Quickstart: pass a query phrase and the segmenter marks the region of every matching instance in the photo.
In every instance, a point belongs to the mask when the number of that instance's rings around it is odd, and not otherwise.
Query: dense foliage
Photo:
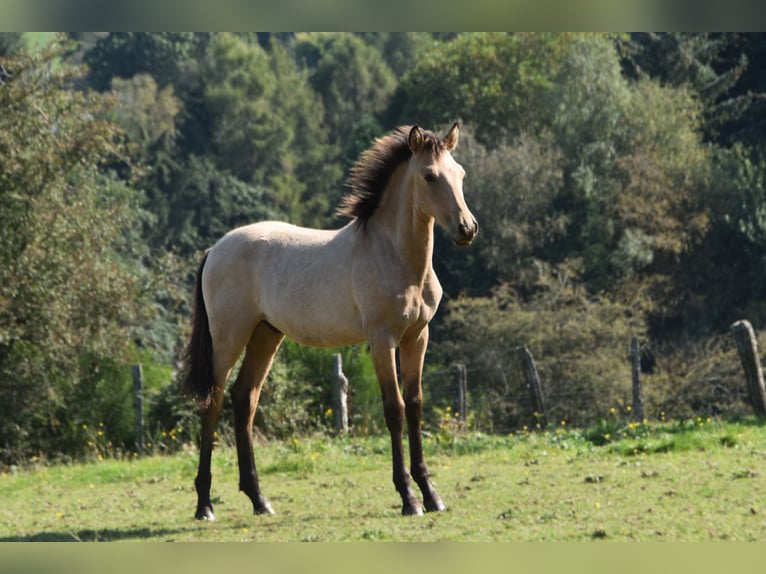
[[[436,427],[455,398],[454,362],[468,365],[469,423],[483,430],[508,431],[534,422],[517,354],[523,345],[535,354],[552,418],[587,425],[630,403],[629,338],[640,338],[648,418],[747,411],[735,354],[725,332],[734,320],[748,318],[760,329],[766,320],[766,198],[765,35],[761,34],[702,34],[308,33],[258,34],[194,33],[85,33],[60,36],[40,49],[23,34],[0,35],[0,436],[0,460],[11,463],[41,453],[79,455],[105,446],[134,449],[130,363],[144,364],[149,433],[166,447],[194,436],[194,409],[177,396],[173,373],[188,331],[193,274],[202,252],[231,227],[269,217],[322,228],[340,225],[335,213],[349,167],[371,139],[407,122],[441,130],[460,119],[464,133],[455,155],[467,170],[465,197],[480,222],[481,235],[471,250],[460,250],[438,235],[435,265],[447,295],[434,325],[426,379],[429,425]],[[275,436],[331,428],[332,350],[306,350],[290,343],[282,350],[264,394],[256,425],[264,436]],[[342,351],[351,386],[353,432],[374,432],[381,427],[376,385],[364,347]]]

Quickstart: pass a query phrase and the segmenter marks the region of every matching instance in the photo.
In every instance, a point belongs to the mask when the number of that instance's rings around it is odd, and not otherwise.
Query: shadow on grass
[[[54,531],[42,532],[21,536],[12,536],[0,537],[0,542],[105,542],[127,540],[132,540],[166,539],[166,537],[186,531],[182,529],[163,529],[135,528],[133,529],[86,529],[75,531]]]

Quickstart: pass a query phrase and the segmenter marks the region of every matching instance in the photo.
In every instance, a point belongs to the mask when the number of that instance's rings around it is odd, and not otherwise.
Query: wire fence
[[[447,367],[426,369],[423,374],[424,406],[424,424],[427,429],[435,429],[445,422],[483,432],[506,433],[525,428],[530,429],[564,425],[583,427],[605,420],[629,422],[637,419],[637,397],[641,403],[639,420],[666,421],[704,416],[738,417],[766,412],[766,397],[755,335],[747,332],[747,352],[730,336],[677,357],[663,349],[658,350],[631,340],[625,341],[623,353],[592,349],[590,353],[548,354],[532,351],[523,345],[487,353],[481,361],[456,361]],[[320,406],[325,424],[333,420],[353,433],[383,432],[382,411],[379,394],[369,391],[378,387],[373,373],[346,380],[339,363],[334,363],[333,377],[343,377],[330,398],[327,375],[312,381],[303,381],[303,385],[327,389],[327,403]],[[141,388],[137,381],[136,408],[141,409]],[[139,445],[143,444],[142,431],[137,427]],[[338,406],[345,403],[348,411],[341,414]],[[744,362],[743,355],[749,357],[750,364]],[[346,396],[335,396],[342,390]]]
[[[701,416],[742,416],[752,414],[762,416],[766,394],[757,395],[757,383],[749,383],[736,353],[731,349],[708,360],[716,364],[706,365],[703,357],[690,359],[691,366],[686,373],[670,373],[655,365],[642,368],[641,349],[637,341],[625,343],[626,353],[618,358],[623,366],[622,373],[589,373],[583,369],[591,364],[580,357],[536,357],[524,346],[511,347],[505,355],[506,361],[490,364],[467,364],[457,363],[450,368],[426,372],[423,381],[427,404],[440,411],[448,407],[466,425],[480,430],[508,432],[521,428],[544,428],[546,424],[583,426],[607,419],[663,421]],[[533,360],[536,381],[526,371],[525,361]],[[757,357],[757,348],[751,355]]]

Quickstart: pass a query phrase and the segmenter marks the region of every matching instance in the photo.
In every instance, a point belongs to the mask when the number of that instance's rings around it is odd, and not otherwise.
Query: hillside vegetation
[[[536,425],[517,351],[525,345],[536,358],[552,423],[588,428],[631,406],[629,343],[639,338],[647,420],[655,422],[743,416],[750,411],[729,324],[747,317],[759,331],[766,320],[766,126],[764,119],[766,40],[765,34],[278,33],[80,33],[54,36],[0,33],[0,358],[0,464],[4,469],[40,458],[70,460],[106,453],[122,456],[136,451],[131,364],[143,364],[148,440],[169,453],[196,439],[195,409],[177,393],[178,360],[189,333],[193,275],[203,252],[231,227],[261,219],[278,219],[315,227],[336,227],[344,223],[336,214],[350,166],[372,140],[404,123],[441,131],[461,120],[461,142],[454,156],[466,168],[465,196],[482,230],[470,250],[456,249],[439,233],[434,262],[446,295],[433,326],[426,376],[426,431],[437,432],[449,408],[456,412],[455,364],[466,366],[468,401],[458,424],[473,431],[503,435]],[[289,343],[281,350],[263,395],[256,424],[260,437],[271,439],[333,432],[332,350],[305,349]],[[377,385],[365,346],[342,350],[344,370],[351,383],[352,435],[374,435],[383,428]]]

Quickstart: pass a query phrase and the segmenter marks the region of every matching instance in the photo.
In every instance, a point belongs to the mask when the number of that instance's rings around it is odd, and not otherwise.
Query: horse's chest
[[[431,282],[427,282],[422,288],[418,286],[413,286],[406,290],[401,301],[402,305],[402,316],[406,325],[422,327],[429,323],[435,314],[441,297],[441,289],[437,282],[436,286]]]

